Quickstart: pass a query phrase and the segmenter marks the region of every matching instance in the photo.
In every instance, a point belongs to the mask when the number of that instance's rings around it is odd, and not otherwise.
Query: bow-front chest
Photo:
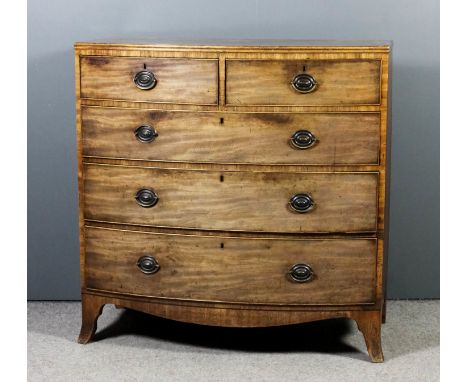
[[[371,360],[383,361],[379,331],[385,315],[385,271],[388,224],[389,114],[389,44],[376,42],[266,41],[167,44],[79,43],[75,45],[83,323],[79,343],[91,341],[103,304],[113,304],[176,320],[209,325],[241,327],[275,326],[341,317],[353,318],[364,335]]]

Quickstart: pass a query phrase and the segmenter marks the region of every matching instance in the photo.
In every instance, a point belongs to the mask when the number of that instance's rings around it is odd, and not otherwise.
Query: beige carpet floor
[[[106,305],[98,323],[98,329],[95,342],[85,345],[76,344],[81,319],[80,304],[76,302],[28,302],[28,381],[90,381],[131,381],[248,382],[278,381],[311,382],[319,381],[334,382],[364,382],[368,381],[425,382],[439,381],[439,301],[389,301],[387,323],[383,325],[382,337],[385,360],[384,364],[372,364],[368,360],[363,339],[352,320],[340,319],[285,327],[252,329],[233,329],[209,327],[179,323],[128,310],[119,310],[110,305]]]

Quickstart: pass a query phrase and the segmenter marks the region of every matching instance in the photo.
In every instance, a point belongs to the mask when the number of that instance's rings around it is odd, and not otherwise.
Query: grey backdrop
[[[65,1],[61,0],[29,0],[28,7],[28,299],[79,299],[79,261],[76,159],[73,42],[97,39],[142,37],[185,38],[251,38],[388,39],[394,41],[393,71],[393,129],[389,279],[389,298],[439,298],[439,3],[435,0],[353,0],[345,1],[217,0],[209,1],[172,0],[168,1],[104,0]]]

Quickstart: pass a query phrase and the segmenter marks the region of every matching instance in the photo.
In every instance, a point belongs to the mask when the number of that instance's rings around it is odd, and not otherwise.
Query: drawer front
[[[380,60],[288,60],[284,61],[272,60],[226,60],[226,103],[232,105],[376,105],[380,104],[380,82],[381,64]],[[305,93],[295,90],[292,85],[292,81],[299,75],[304,74],[311,75],[316,84],[311,92]]]
[[[378,164],[380,117],[380,113],[319,114],[297,113],[277,114],[255,113],[201,113],[154,111],[88,107],[82,107],[83,154],[87,156],[167,161],[226,163],[339,165],[348,164]],[[146,137],[150,128],[150,138]]]
[[[141,295],[168,298],[248,303],[289,304],[350,304],[371,303],[375,301],[376,258],[376,239],[298,240],[204,237],[142,233],[86,227],[86,241],[85,279],[87,288]],[[304,282],[295,282],[289,273],[295,264],[303,264],[311,268],[311,280]],[[150,256],[143,268],[147,273],[143,273],[137,264],[142,256]]]
[[[157,169],[87,164],[84,169],[85,218],[94,220],[159,226],[203,229],[278,232],[367,232],[376,230],[377,195],[378,173],[295,173],[230,172]],[[305,213],[292,212],[290,201],[299,209],[307,208],[309,203],[315,203],[315,208]],[[291,200],[296,194],[308,194],[312,200],[302,197]],[[136,199],[139,190],[150,190],[139,194],[140,205]]]
[[[218,104],[218,61],[210,59],[179,59],[116,57],[94,56],[83,56],[81,60],[81,97],[86,98],[124,100],[150,102],[213,105]],[[154,87],[150,89],[139,89],[135,82],[135,76],[144,71],[152,72],[156,81]]]

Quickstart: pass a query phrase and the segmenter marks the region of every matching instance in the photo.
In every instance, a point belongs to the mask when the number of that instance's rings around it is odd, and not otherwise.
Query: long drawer
[[[210,105],[218,104],[218,60],[212,59],[190,59],[131,57],[82,56],[80,63],[81,73],[81,97],[86,98],[124,100],[134,101]]]
[[[350,113],[346,114],[332,113],[244,113],[182,112],[86,107],[82,107],[83,154],[86,156],[164,161],[178,161],[204,163],[307,164],[315,165],[378,164],[379,158],[379,143],[380,113]]]
[[[376,257],[376,239],[293,240],[277,239],[204,237],[176,235],[154,234],[86,227],[86,247],[85,279],[87,288],[123,293],[168,298],[246,303],[291,304],[349,304],[372,303],[375,299]]]
[[[169,227],[191,228],[213,230],[263,231],[268,232],[367,232],[376,230],[378,173],[296,173],[178,170],[86,164],[84,168],[84,214],[86,219],[102,221]]]
[[[226,104],[231,105],[312,105],[316,106],[353,105],[380,105],[380,87],[381,65],[380,60],[325,60],[226,60]]]

